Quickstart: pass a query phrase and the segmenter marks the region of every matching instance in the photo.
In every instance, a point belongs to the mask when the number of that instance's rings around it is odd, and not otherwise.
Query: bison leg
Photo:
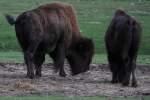
[[[136,78],[135,73],[136,63],[134,62],[133,61],[132,70],[132,87],[137,87],[137,85],[138,87]]]
[[[111,83],[118,83],[118,76],[117,67],[115,63],[111,63],[110,66],[112,74],[112,79]]]
[[[118,79],[119,83],[122,83],[124,79],[124,74],[125,76],[124,72],[124,68],[122,68],[121,64],[119,69],[118,67]]]
[[[114,72],[112,72],[112,79],[111,83],[118,83],[118,75],[116,71]]]
[[[124,62],[123,61],[119,61],[118,64],[118,79],[119,83],[123,83],[126,75],[125,74],[125,69]]]
[[[130,60],[128,58],[125,62],[124,60],[123,68],[124,66],[124,70],[123,73],[124,71],[124,76],[122,84],[124,86],[128,86],[130,81],[131,71],[132,66]]]
[[[122,85],[124,86],[128,86],[130,81],[131,72],[129,71],[130,72],[125,72],[124,81],[123,79]]]
[[[41,52],[36,52],[34,56],[34,62],[36,70],[35,76],[36,74],[37,77],[41,77],[41,67],[43,66],[41,66],[45,60],[45,53]]]
[[[58,44],[56,48],[53,52],[50,53],[50,55],[52,58],[54,62],[54,67],[56,68],[56,72],[60,71],[59,74],[60,76],[65,77],[66,75],[65,70],[64,72],[64,67],[65,53],[65,49],[63,44]]]
[[[137,87],[138,86],[137,81],[135,75],[135,71],[132,71],[132,87]]]
[[[34,65],[33,61],[35,52],[39,44],[40,43],[36,42],[34,44],[34,41],[31,45],[30,44],[27,50],[28,51],[25,51],[24,57],[26,65],[27,65],[27,76],[25,76],[31,79],[35,78],[34,77]]]

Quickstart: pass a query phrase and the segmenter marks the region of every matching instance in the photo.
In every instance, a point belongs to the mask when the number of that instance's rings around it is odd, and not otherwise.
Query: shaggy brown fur
[[[91,61],[92,57],[94,53],[94,46],[92,40],[81,36],[81,33],[79,32],[79,28],[77,23],[75,11],[71,5],[60,3],[50,3],[52,4],[43,5],[37,8],[23,13],[15,20],[14,20],[12,16],[8,15],[5,16],[10,24],[15,24],[16,35],[24,53],[25,63],[26,61],[27,67],[27,77],[32,78],[34,78],[34,69],[35,71],[35,75],[37,76],[41,76],[41,66],[43,63],[45,59],[45,54],[47,53],[52,57],[56,71],[56,72],[59,71],[60,76],[66,76],[66,74],[63,67],[64,63],[64,60],[66,57],[71,67],[73,75],[83,72],[87,71],[89,69],[89,65]],[[35,70],[34,68],[35,65]]]
[[[77,39],[77,38],[81,37],[80,29],[79,29],[76,16],[76,13],[72,5],[64,4],[57,2],[58,3],[53,3],[40,6],[39,9],[44,9],[48,11],[50,10],[48,9],[62,9],[71,20],[70,21],[72,28],[73,36],[74,34],[73,38]]]
[[[136,20],[132,18],[122,10],[117,10],[107,30],[105,37],[106,49],[107,49],[108,57],[110,68],[112,72],[112,83],[121,83],[125,86],[127,86],[129,83],[131,75],[132,73],[132,86],[136,87],[137,85],[135,74],[136,63],[137,55],[139,47],[141,34],[141,29],[140,25]]]

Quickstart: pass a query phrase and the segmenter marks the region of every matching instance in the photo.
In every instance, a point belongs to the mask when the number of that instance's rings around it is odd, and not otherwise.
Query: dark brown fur
[[[37,76],[41,76],[41,66],[45,60],[45,54],[48,53],[53,60],[56,71],[56,72],[59,71],[61,76],[66,76],[66,74],[63,67],[65,58],[67,58],[68,62],[70,63],[73,75],[83,72],[87,71],[89,69],[89,65],[91,61],[94,51],[94,46],[92,40],[87,38],[82,37],[76,20],[76,15],[74,10],[72,6],[67,4],[59,3],[50,3],[52,4],[43,5],[35,9],[28,11],[25,12],[19,16],[16,20],[14,24],[15,24],[16,35],[21,46],[24,54],[25,61],[27,65],[27,77],[32,78],[34,78],[34,65],[35,67],[35,75]],[[9,22],[10,17],[11,18],[9,15],[5,15]]]
[[[105,37],[106,49],[107,49],[109,65],[112,72],[112,83],[121,83],[125,86],[127,86],[129,83],[131,75],[132,73],[132,86],[137,86],[137,82],[135,76],[136,63],[137,55],[139,47],[141,34],[141,28],[138,22],[136,21],[127,14],[122,10],[117,10],[107,30]]]

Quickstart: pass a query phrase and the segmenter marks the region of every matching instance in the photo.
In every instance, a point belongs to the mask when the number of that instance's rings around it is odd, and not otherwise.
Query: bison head
[[[92,57],[94,53],[94,45],[92,40],[90,39],[85,38],[81,38],[73,42],[72,43],[70,47],[67,55],[67,59],[71,67],[72,75],[75,75],[80,73],[85,72],[88,70],[89,70],[89,65],[92,60]]]

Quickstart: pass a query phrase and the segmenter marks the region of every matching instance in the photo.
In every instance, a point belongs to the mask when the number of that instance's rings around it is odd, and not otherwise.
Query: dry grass
[[[28,82],[23,82],[19,81],[15,83],[14,86],[15,89],[19,90],[23,91],[21,90],[26,91],[31,91],[35,90],[35,85],[32,84]]]

